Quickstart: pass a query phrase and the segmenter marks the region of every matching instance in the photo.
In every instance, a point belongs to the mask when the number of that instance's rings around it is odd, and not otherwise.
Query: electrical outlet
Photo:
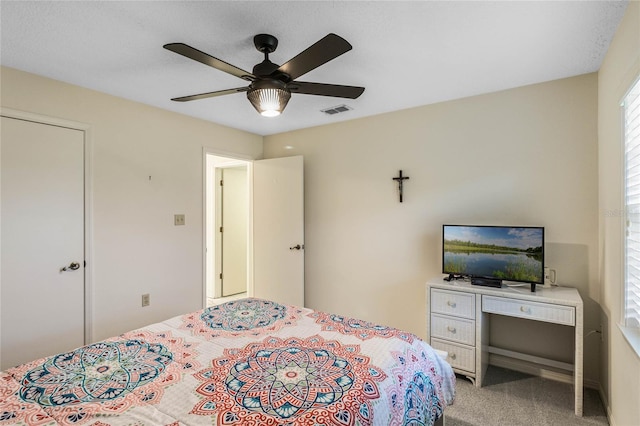
[[[552,285],[556,284],[556,270],[545,266],[544,271],[544,285],[545,287],[549,287]]]
[[[175,214],[174,217],[174,225],[176,226],[180,226],[185,225],[185,215],[183,214]]]
[[[150,294],[143,294],[142,297],[142,307],[145,307],[150,305]]]

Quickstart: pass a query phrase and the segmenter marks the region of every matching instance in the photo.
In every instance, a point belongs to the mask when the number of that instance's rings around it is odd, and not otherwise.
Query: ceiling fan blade
[[[340,85],[295,81],[288,84],[287,87],[292,93],[299,93],[304,94],[337,97],[356,99],[364,92],[365,88],[363,87]]]
[[[249,91],[249,86],[245,86],[247,87],[242,87],[238,88],[222,90],[187,96],[174,98],[170,100],[180,102],[190,101],[214,97],[236,93]]]
[[[329,61],[343,54],[352,49],[351,44],[341,37],[335,34],[331,33],[326,36],[284,64],[279,67],[277,71],[285,73],[293,80]]]
[[[252,81],[256,78],[253,74],[221,60],[211,56],[197,49],[182,43],[171,43],[163,46],[166,49],[172,51],[188,58],[199,62],[248,81]]]

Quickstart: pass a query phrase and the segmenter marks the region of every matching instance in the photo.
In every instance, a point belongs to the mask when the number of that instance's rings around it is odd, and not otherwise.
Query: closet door
[[[84,344],[84,295],[85,287],[84,262],[84,131],[6,117],[2,117],[0,145],[1,173],[1,268],[0,353],[2,370],[37,358],[71,350]]]
[[[221,296],[226,297],[247,292],[248,218],[249,203],[247,165],[233,167],[226,167],[221,169],[222,182],[221,189],[222,194],[221,213],[222,220],[219,229],[222,242],[219,252],[221,257]]]

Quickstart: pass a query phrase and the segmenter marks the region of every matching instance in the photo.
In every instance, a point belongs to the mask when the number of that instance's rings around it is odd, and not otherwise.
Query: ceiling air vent
[[[321,110],[321,112],[322,112],[328,115],[334,115],[336,114],[345,112],[354,109],[345,105],[339,105],[337,106]]]

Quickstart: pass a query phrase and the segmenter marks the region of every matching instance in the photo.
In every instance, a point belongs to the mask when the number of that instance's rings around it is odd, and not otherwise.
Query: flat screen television
[[[531,291],[535,291],[535,284],[544,284],[544,227],[504,226],[443,225],[443,241],[442,272],[449,275],[449,279],[456,276],[468,277],[481,285],[500,284],[502,280],[520,282],[531,283]]]

